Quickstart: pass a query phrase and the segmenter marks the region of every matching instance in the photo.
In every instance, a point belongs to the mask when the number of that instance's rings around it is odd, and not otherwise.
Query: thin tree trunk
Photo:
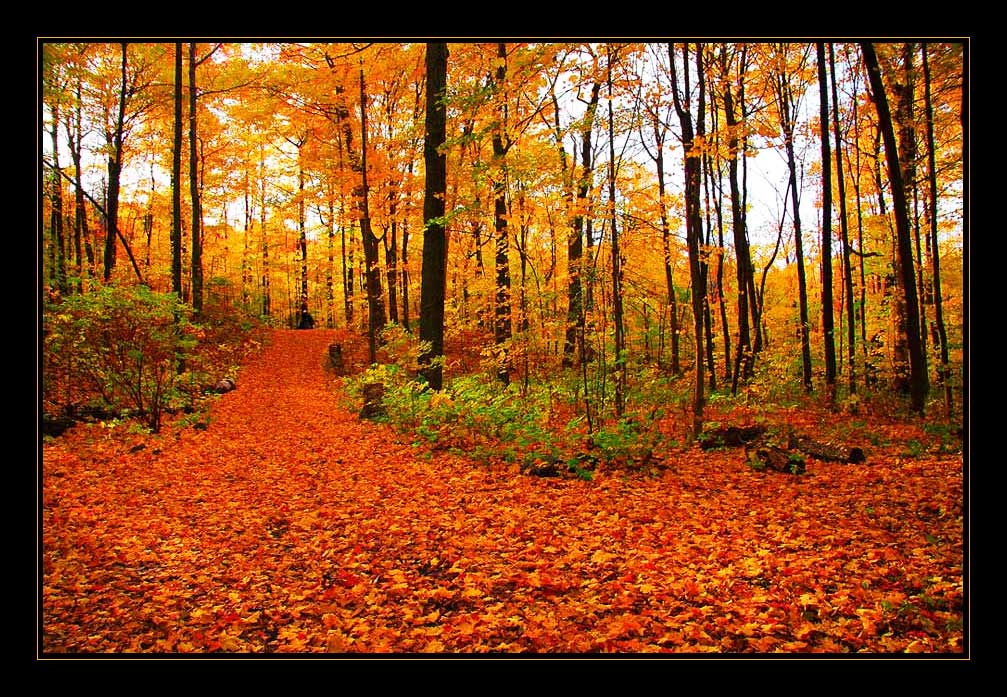
[[[921,47],[924,76],[928,155],[930,211],[930,242],[932,249],[932,261],[933,293],[939,342],[941,363],[938,373],[939,382],[944,388],[946,418],[951,419],[953,412],[953,397],[949,361],[948,341],[943,313],[943,303],[941,287],[940,256],[938,242],[938,195],[935,159],[934,114],[931,91],[931,79],[927,49],[927,43],[923,43]],[[963,94],[966,88],[964,82],[962,86]]]
[[[241,291],[242,295],[242,306],[247,312],[250,304],[250,296],[249,289],[252,283],[252,274],[250,254],[252,222],[251,185],[249,168],[250,164],[246,159],[244,168],[243,191],[244,216],[243,221],[243,247],[241,267],[242,277]],[[173,252],[173,263],[174,261],[174,250]]]
[[[799,331],[802,360],[802,384],[806,392],[812,392],[812,376],[809,329],[807,286],[804,259],[796,158],[794,148],[794,125],[793,103],[789,76],[784,72],[777,77],[776,91],[780,117],[784,132],[791,192],[793,219],[799,290]]]
[[[202,312],[203,304],[202,234],[202,226],[198,172],[197,142],[197,99],[198,95],[196,80],[196,44],[190,41],[189,48],[189,150],[189,172],[191,207],[191,303],[194,311],[197,315]]]
[[[82,80],[78,74],[75,90],[74,134],[67,136],[74,165],[76,182],[74,186],[75,196],[75,247],[78,260],[78,276],[82,279],[84,275],[92,275],[94,271],[95,260],[94,249],[91,243],[87,219],[87,212],[84,191],[81,183],[82,169],[81,163],[82,157],[82,102],[81,98]],[[81,249],[82,243],[86,257],[86,267],[81,258]]]
[[[681,125],[684,156],[687,240],[692,288],[692,299],[694,338],[694,364],[695,372],[693,390],[693,436],[698,437],[702,430],[704,403],[703,317],[705,290],[700,264],[700,241],[702,237],[702,218],[700,208],[701,182],[701,156],[694,149],[694,134],[691,113],[689,75],[689,52],[688,43],[683,45],[683,90],[685,105],[679,90],[675,67],[674,44],[669,43],[668,48],[671,67],[673,96],[676,111]],[[696,47],[697,59],[697,69],[702,73],[701,44]]]
[[[56,287],[61,294],[66,294],[68,290],[66,268],[66,253],[64,235],[63,201],[59,159],[59,100],[52,105],[53,115],[53,122],[51,132],[51,139],[53,151],[53,169],[51,195],[51,211],[50,222],[54,256],[54,265],[52,270]]]
[[[737,394],[738,381],[743,377],[747,382],[754,374],[754,358],[749,325],[749,279],[753,271],[743,211],[742,198],[739,188],[738,169],[739,140],[737,133],[738,123],[736,118],[731,84],[727,78],[729,74],[729,64],[725,46],[721,55],[722,69],[725,79],[723,102],[728,135],[728,175],[731,198],[731,215],[736,258],[738,341],[736,349],[735,366],[732,383],[732,394]]]
[[[624,334],[623,305],[621,285],[622,275],[616,212],[615,156],[612,81],[612,63],[613,59],[611,45],[606,44],[607,65],[609,152],[609,202],[610,210],[612,279],[615,356],[616,369],[615,374],[615,413],[617,417],[622,417],[625,411],[625,392],[627,380],[627,359]]]
[[[660,132],[660,121],[655,114],[652,123],[655,135],[656,147],[655,162],[657,170],[662,240],[662,250],[667,294],[666,299],[667,305],[670,309],[670,317],[672,361],[672,372],[676,375],[681,374],[680,355],[680,339],[679,334],[677,298],[674,284],[671,245],[671,233],[666,204],[666,185],[664,169],[663,143],[664,139]]]
[[[847,325],[847,346],[849,391],[851,395],[856,393],[855,345],[856,332],[854,306],[854,296],[850,256],[851,252],[849,240],[848,220],[843,162],[842,140],[839,119],[839,101],[835,66],[834,45],[829,43],[829,59],[832,84],[831,84],[833,107],[833,127],[835,140],[836,168],[840,208],[840,220],[843,251],[843,265],[844,289]]]
[[[171,185],[172,189],[172,225],[170,242],[171,250],[171,268],[172,290],[179,298],[183,299],[182,282],[182,229],[181,206],[181,157],[183,130],[182,61],[182,43],[176,43],[174,62],[174,108]]]
[[[367,102],[363,68],[360,72],[361,148],[360,168],[361,180],[359,203],[361,234],[366,266],[366,282],[368,313],[368,337],[369,359],[372,364],[377,362],[377,347],[379,340],[379,334],[386,322],[386,318],[382,295],[378,251],[378,241],[372,230],[368,204],[369,192],[367,173]]]
[[[601,82],[595,80],[592,85],[590,102],[588,102],[580,131],[581,141],[581,158],[582,166],[576,194],[577,199],[576,210],[568,240],[567,250],[568,264],[568,306],[567,323],[564,347],[563,365],[568,368],[573,365],[575,351],[579,352],[578,361],[586,362],[584,338],[586,326],[586,314],[584,292],[584,241],[585,211],[589,197],[593,175],[592,148],[592,135],[594,120],[600,96]]]
[[[121,78],[117,119],[115,129],[110,140],[111,150],[108,161],[108,183],[106,211],[106,232],[103,277],[106,283],[110,281],[116,261],[116,238],[118,234],[117,218],[118,214],[120,179],[123,149],[123,134],[127,84],[127,43],[121,43]]]
[[[820,132],[822,159],[822,176],[823,198],[821,266],[822,287],[821,291],[822,313],[822,324],[824,345],[826,390],[830,401],[835,401],[835,387],[837,367],[834,334],[832,252],[832,173],[829,128],[828,80],[825,59],[825,42],[816,42],[817,66],[819,83],[820,105]]]
[[[269,249],[266,221],[266,184],[264,147],[260,145],[260,222],[262,265],[261,272],[262,316],[268,320],[271,315],[271,295]]]

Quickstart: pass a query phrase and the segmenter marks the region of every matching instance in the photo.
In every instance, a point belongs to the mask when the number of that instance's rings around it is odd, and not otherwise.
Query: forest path
[[[329,330],[280,331],[239,373],[238,388],[215,401],[207,430],[166,428],[158,436],[83,424],[41,446],[41,652],[362,652],[823,651],[962,651],[962,488],[960,456],[894,462],[862,467],[817,462],[802,478],[751,472],[733,451],[678,450],[661,477],[618,471],[596,473],[594,480],[531,477],[441,452],[429,455],[401,443],[388,426],[359,421],[336,376],[324,368],[328,343],[344,335]],[[883,602],[917,607],[912,624],[886,616]]]

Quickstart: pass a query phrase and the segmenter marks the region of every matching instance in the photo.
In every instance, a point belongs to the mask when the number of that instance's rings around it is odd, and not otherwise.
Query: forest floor
[[[327,345],[343,335],[331,330],[278,331],[239,373],[238,388],[215,401],[205,430],[165,426],[159,435],[83,423],[41,445],[39,656],[108,653],[423,652],[651,653],[896,653],[967,655],[963,455],[934,452],[919,425],[872,418],[868,463],[855,465],[808,460],[806,473],[796,476],[750,469],[741,450],[677,447],[654,453],[662,467],[648,471],[600,467],[592,479],[528,477],[515,466],[487,466],[458,455],[417,449],[386,425],[360,421],[339,377],[325,367]],[[793,411],[782,415],[805,429],[846,417]]]

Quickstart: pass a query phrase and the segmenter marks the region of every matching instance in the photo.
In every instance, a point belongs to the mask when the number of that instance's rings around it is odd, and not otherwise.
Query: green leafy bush
[[[159,430],[164,407],[183,398],[179,388],[184,379],[178,372],[197,344],[199,328],[190,323],[190,310],[172,294],[156,293],[144,287],[123,287],[107,286],[90,293],[68,296],[60,304],[48,308],[44,318],[43,371],[43,399],[69,413],[82,406],[96,406],[120,413],[133,412],[145,420],[153,431]],[[86,404],[94,400],[96,394],[100,404]]]

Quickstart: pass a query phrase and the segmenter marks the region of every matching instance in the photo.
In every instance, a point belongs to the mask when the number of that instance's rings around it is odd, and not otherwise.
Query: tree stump
[[[236,384],[231,378],[224,378],[216,383],[211,390],[219,395],[236,389]]]
[[[385,389],[383,383],[368,383],[363,386],[363,394],[364,402],[359,415],[359,419],[374,419],[382,417],[387,414],[383,401]]]
[[[315,322],[311,314],[306,308],[302,308],[297,327],[299,330],[310,329],[314,329]]]
[[[334,343],[329,345],[328,350],[328,355],[330,364],[338,375],[343,375],[345,371],[345,365],[341,343]]]

